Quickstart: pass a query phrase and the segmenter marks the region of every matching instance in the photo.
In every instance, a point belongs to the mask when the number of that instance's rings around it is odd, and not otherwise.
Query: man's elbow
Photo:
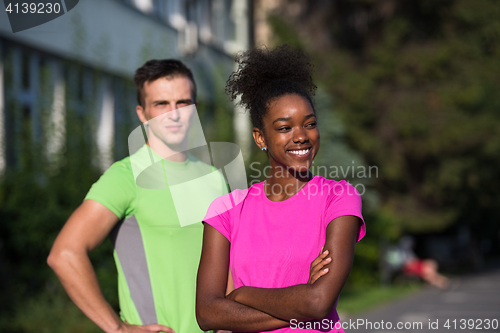
[[[74,256],[74,255],[71,251],[65,250],[58,250],[52,249],[47,258],[47,263],[50,268],[54,271],[56,272],[58,271],[60,267],[65,266],[69,263]]]
[[[55,270],[59,262],[59,254],[54,251],[54,249],[52,249],[47,258],[47,263],[49,267],[53,270]]]

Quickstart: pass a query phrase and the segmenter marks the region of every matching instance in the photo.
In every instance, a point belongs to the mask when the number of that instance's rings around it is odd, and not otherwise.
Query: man
[[[133,155],[113,164],[91,188],[84,201],[72,214],[56,239],[48,258],[48,264],[55,272],[73,302],[97,325],[106,332],[201,332],[195,318],[195,282],[201,249],[203,229],[201,223],[180,224],[172,192],[164,182],[175,178],[176,172],[186,173],[195,172],[208,174],[214,169],[186,152],[188,132],[196,102],[196,85],[191,71],[178,60],[151,60],[137,70],[134,78],[138,94],[137,114],[142,123],[148,123],[142,129],[147,136],[147,144],[138,149]],[[88,253],[98,246],[110,233],[115,249],[114,255],[117,268],[121,320],[115,313],[101,293]]]

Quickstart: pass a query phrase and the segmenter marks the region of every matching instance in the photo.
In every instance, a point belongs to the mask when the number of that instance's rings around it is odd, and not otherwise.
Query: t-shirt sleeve
[[[366,233],[366,226],[362,214],[362,205],[361,196],[354,186],[345,181],[341,181],[331,185],[326,205],[326,214],[325,218],[326,226],[337,217],[349,215],[355,216],[360,218],[362,222],[359,233],[358,241],[362,239]]]
[[[120,161],[115,163],[99,178],[97,182],[93,184],[86,196],[85,200],[89,199],[99,202],[115,214],[119,219],[132,215],[134,208],[134,204],[136,197],[136,186],[131,169],[126,166],[128,161]]]
[[[206,215],[203,221],[213,227],[218,231],[231,242],[231,235],[232,227],[230,215],[230,210],[234,205],[234,201],[231,193],[228,194],[224,195],[217,198],[211,203],[209,207]]]

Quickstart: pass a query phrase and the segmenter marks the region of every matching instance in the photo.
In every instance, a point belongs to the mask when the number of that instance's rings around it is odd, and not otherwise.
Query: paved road
[[[435,288],[429,287],[417,294],[391,304],[370,311],[366,313],[342,319],[344,322],[359,323],[356,327],[353,323],[345,332],[357,333],[374,332],[378,333],[389,332],[417,332],[421,333],[428,332],[480,332],[484,333],[491,332],[500,332],[500,268],[484,273],[460,278],[458,286],[454,286],[454,291],[441,291]],[[399,323],[406,325],[407,329],[399,329],[395,326]],[[445,323],[449,323],[449,328],[445,327]]]

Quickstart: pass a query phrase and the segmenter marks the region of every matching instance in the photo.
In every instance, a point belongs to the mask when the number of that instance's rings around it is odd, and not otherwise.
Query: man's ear
[[[142,123],[146,123],[148,121],[145,116],[143,107],[141,105],[137,105],[136,108],[136,112],[138,116],[138,117]]]
[[[258,147],[261,149],[264,147],[268,147],[267,146],[265,142],[264,136],[262,131],[256,127],[254,127],[253,130],[253,134],[254,140]]]

